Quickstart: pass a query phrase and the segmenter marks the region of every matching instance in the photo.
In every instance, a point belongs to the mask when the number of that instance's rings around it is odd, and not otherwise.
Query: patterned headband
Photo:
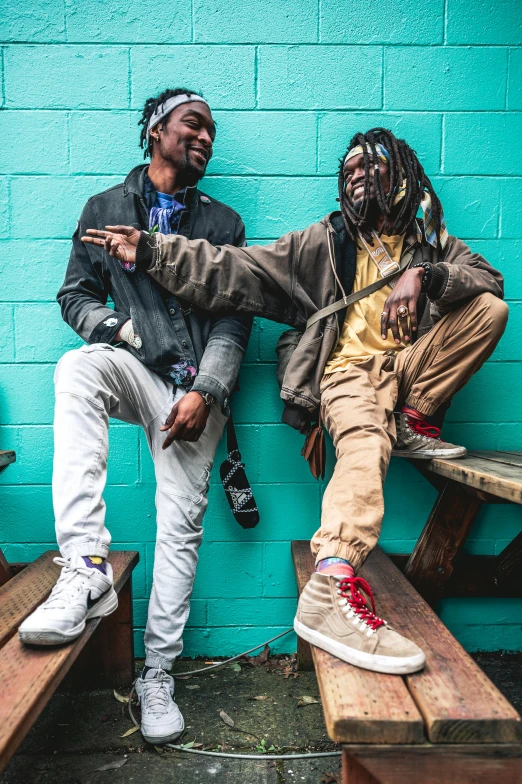
[[[160,105],[152,115],[148,123],[146,137],[149,142],[150,133],[151,129],[156,125],[176,108],[184,103],[199,102],[209,106],[208,102],[200,96],[195,94],[184,95],[175,96],[168,99]]]
[[[382,144],[378,143],[375,146],[378,158],[385,163],[389,164],[390,158],[389,154],[386,148]],[[344,160],[343,167],[347,162],[349,160],[357,155],[363,154],[363,145],[358,145],[349,150]],[[374,154],[370,145],[366,143],[366,149],[369,154],[372,155]]]

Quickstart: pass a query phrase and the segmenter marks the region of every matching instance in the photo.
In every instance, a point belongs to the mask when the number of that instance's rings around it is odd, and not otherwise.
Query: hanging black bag
[[[259,512],[242,462],[232,418],[230,417],[227,423],[227,459],[220,465],[220,474],[226,496],[232,512],[239,525],[246,529],[255,527],[259,521]]]

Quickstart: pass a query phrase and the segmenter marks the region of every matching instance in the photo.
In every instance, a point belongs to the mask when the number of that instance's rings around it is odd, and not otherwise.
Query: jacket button
[[[176,314],[176,310],[174,308],[170,308],[169,310],[169,314],[171,315],[175,315]]]
[[[187,341],[183,340],[182,341],[182,345],[184,348],[187,347],[188,343],[187,345]]]

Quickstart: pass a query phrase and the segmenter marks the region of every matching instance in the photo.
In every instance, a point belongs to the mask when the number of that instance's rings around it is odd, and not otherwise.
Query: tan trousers
[[[465,385],[491,354],[503,333],[507,322],[508,309],[505,302],[486,292],[445,316],[425,335],[393,357],[380,355],[324,377],[321,386],[321,410],[324,423],[334,442],[337,460],[333,476],[325,492],[322,510],[321,526],[312,539],[311,547],[317,561],[334,555],[348,560],[357,572],[378,540],[384,511],[383,486],[396,434],[393,412],[397,403],[407,404],[427,416],[431,415]]]

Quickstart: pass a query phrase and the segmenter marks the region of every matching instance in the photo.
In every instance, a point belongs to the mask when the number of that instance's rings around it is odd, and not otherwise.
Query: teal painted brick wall
[[[62,321],[54,299],[68,258],[70,236],[87,197],[119,181],[140,159],[137,122],[144,99],[167,86],[183,85],[205,92],[219,121],[215,153],[203,187],[241,212],[251,241],[267,242],[288,230],[302,228],[335,207],[337,161],[354,131],[382,124],[405,136],[420,154],[443,199],[449,228],[504,271],[511,315],[506,334],[486,366],[453,403],[446,429],[447,437],[475,448],[521,449],[522,407],[519,391],[522,365],[522,158],[519,142],[522,130],[522,25],[517,0],[435,0],[421,9],[410,0],[366,0],[268,0],[257,4],[219,0],[144,3],[137,0],[52,0],[24,5],[6,0],[0,23],[0,254],[0,446],[17,450],[18,461],[0,477],[1,542],[11,560],[31,559],[55,543],[51,497],[53,368],[60,355],[81,342]],[[212,477],[206,532],[186,637],[186,654],[233,654],[291,625],[296,595],[288,541],[311,536],[317,525],[323,486],[312,479],[299,453],[302,437],[279,423],[281,408],[275,376],[275,344],[282,327],[260,320],[255,325],[234,406],[241,445],[261,513],[261,524],[251,532],[239,528],[228,510],[216,471]],[[155,528],[153,468],[143,436],[136,428],[116,423],[111,427],[107,507],[116,548],[137,548],[142,556],[134,578],[137,650],[140,654],[153,568]],[[444,620],[469,649],[522,649],[521,601],[444,601],[441,610]],[[382,545],[390,551],[410,551],[433,503],[434,491],[408,466],[392,463],[387,483]],[[482,511],[468,543],[470,553],[498,554],[522,526],[520,508],[490,506]],[[290,650],[296,640],[284,638],[278,650]]]

